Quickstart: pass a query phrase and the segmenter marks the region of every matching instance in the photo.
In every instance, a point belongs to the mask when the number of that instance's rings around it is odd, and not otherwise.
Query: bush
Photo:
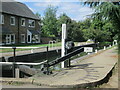
[[[113,44],[110,42],[100,42],[98,45],[98,49],[102,49],[105,45],[107,48],[110,44],[111,45]]]

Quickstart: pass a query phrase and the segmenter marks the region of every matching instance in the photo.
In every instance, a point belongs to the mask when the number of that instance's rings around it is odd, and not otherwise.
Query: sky
[[[94,11],[90,8],[87,6],[83,6],[80,2],[79,0],[55,0],[57,1],[49,0],[15,0],[21,2],[27,5],[34,13],[38,12],[43,18],[44,16],[45,9],[49,6],[47,5],[51,5],[55,7],[58,7],[57,11],[56,15],[57,13],[57,17],[59,17],[62,13],[66,13],[72,20],[81,21],[85,20],[88,16],[89,15],[93,13]]]

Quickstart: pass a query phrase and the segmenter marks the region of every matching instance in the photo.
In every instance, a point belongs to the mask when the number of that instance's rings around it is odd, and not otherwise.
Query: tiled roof
[[[39,19],[26,5],[20,2],[17,2],[13,0],[15,2],[2,2],[2,12],[15,15],[29,18],[35,19]]]

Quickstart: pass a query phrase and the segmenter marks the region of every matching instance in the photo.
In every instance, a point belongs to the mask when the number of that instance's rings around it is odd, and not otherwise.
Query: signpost
[[[67,38],[66,29],[66,24],[62,24],[62,46],[61,53],[61,57],[65,56],[65,39]],[[61,68],[64,68],[64,60],[61,64]]]

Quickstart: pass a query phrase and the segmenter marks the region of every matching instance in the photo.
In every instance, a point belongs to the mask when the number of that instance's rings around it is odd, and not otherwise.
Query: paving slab
[[[35,79],[34,83],[38,83],[45,84],[52,86],[62,87],[71,86],[80,85],[81,83],[81,85],[86,83],[87,86],[88,83],[92,83],[97,82],[104,79],[113,68],[117,62],[117,50],[116,53],[113,47],[112,49],[110,49],[100,53],[101,54],[95,55],[92,57],[88,58],[84,60],[78,60],[81,61],[73,65],[73,67],[69,69],[65,69],[62,71],[58,73],[54,77],[54,75],[39,77],[32,77]]]
[[[39,85],[43,86],[58,87],[68,88],[79,87],[83,87],[94,86],[103,82],[104,82],[105,78],[107,78],[107,77],[110,73],[116,64],[118,60],[117,51],[115,49],[117,48],[111,48],[113,49],[103,50],[101,51],[96,54],[88,55],[90,56],[84,59],[77,59],[76,63],[74,62],[71,66],[70,68],[66,68],[61,71],[57,72],[53,72],[53,74],[49,75],[44,75],[40,73],[39,73],[34,76],[29,78],[23,79],[20,78],[15,80],[15,79],[6,78],[2,78],[2,81],[10,81],[19,82],[30,83]]]

